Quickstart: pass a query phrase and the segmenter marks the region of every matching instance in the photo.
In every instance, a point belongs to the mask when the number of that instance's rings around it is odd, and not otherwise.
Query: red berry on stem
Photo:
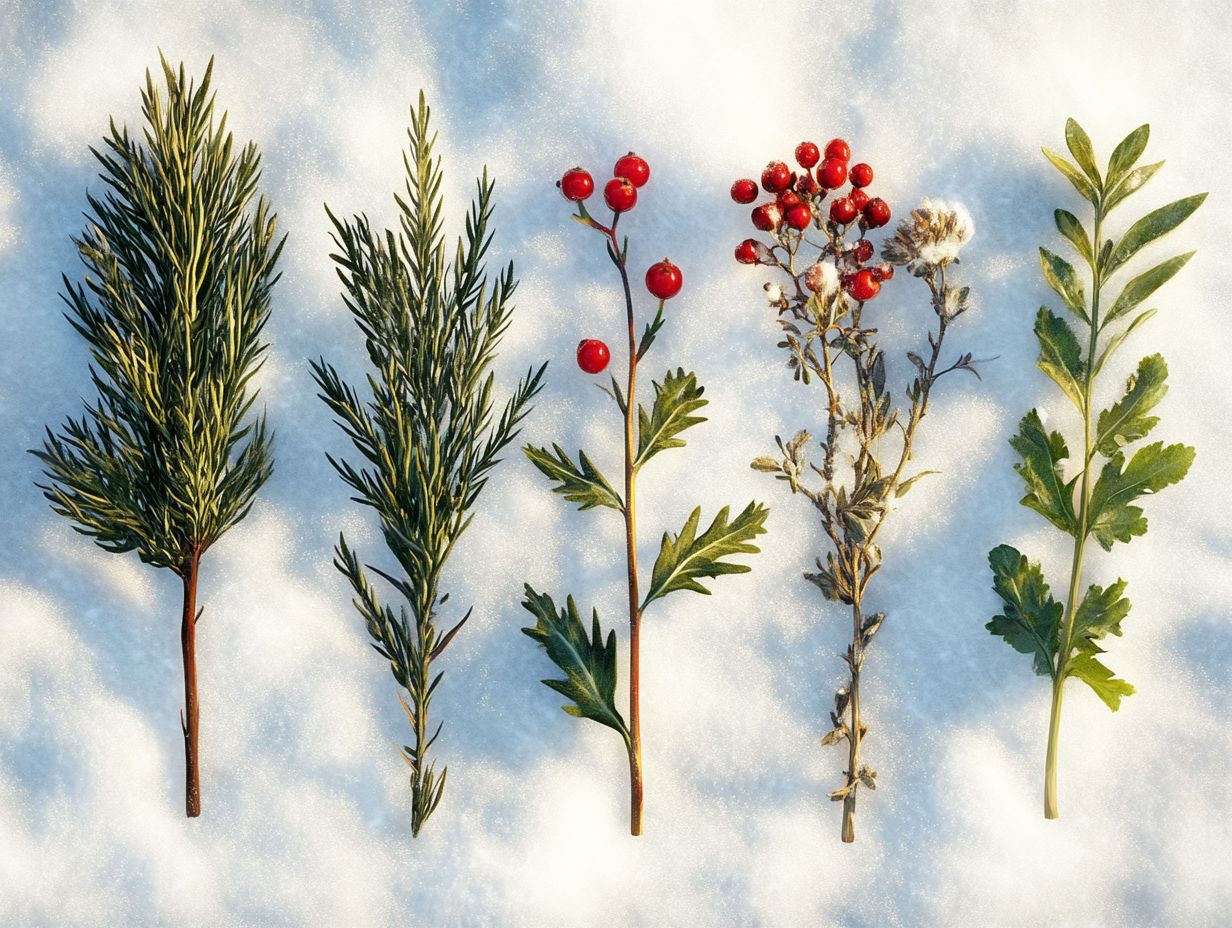
[[[747,204],[753,202],[757,197],[759,192],[757,184],[753,179],[743,178],[735,181],[731,187],[731,196],[734,201],[741,204]]]
[[[665,259],[653,265],[647,271],[645,279],[647,288],[653,296],[661,300],[670,299],[680,292],[683,281],[680,269],[669,260]]]
[[[869,200],[867,193],[863,189],[857,188],[852,190],[848,197],[856,207],[858,211],[862,211]]]
[[[577,202],[585,200],[591,196],[594,190],[594,182],[590,173],[579,166],[566,171],[558,184],[562,194],[567,200]]]
[[[885,281],[891,279],[894,274],[893,267],[887,263],[882,263],[872,269],[874,276],[880,281]]]
[[[851,151],[847,142],[840,138],[834,138],[826,146],[824,153],[826,159],[837,159],[846,162],[850,159]]]
[[[818,178],[822,186],[833,190],[843,185],[847,178],[847,167],[845,161],[835,158],[827,158],[818,170]]]
[[[802,230],[808,227],[812,220],[812,209],[806,204],[800,203],[787,210],[785,217],[788,225],[797,230]]]
[[[857,300],[863,302],[871,299],[877,295],[881,287],[881,283],[870,269],[865,268],[857,272],[850,280],[847,291]]]
[[[782,213],[776,203],[767,203],[755,207],[751,212],[752,224],[761,231],[771,231],[777,228],[782,220]]]
[[[817,145],[808,141],[803,141],[795,148],[795,157],[799,165],[805,169],[809,169],[816,165],[820,159],[820,152]]]
[[[648,180],[650,176],[650,169],[646,161],[635,153],[631,152],[617,160],[613,171],[614,177],[627,179],[636,187],[642,187]]]
[[[804,175],[797,180],[796,189],[801,195],[810,196],[816,193],[821,189],[819,184],[812,176]]]
[[[850,168],[849,174],[851,183],[854,187],[865,187],[872,183],[873,177],[873,171],[870,165],[866,163],[858,163]]]
[[[829,213],[831,220],[837,223],[845,225],[854,221],[859,212],[850,199],[846,197],[835,199],[831,204]]]
[[[606,203],[614,212],[621,213],[632,209],[636,203],[637,197],[637,190],[633,183],[626,178],[618,177],[607,182],[604,189],[604,198]]]
[[[608,347],[603,341],[596,339],[583,339],[579,344],[577,350],[577,362],[580,369],[589,374],[598,374],[606,368],[610,360],[610,352]]]
[[[780,209],[785,212],[801,202],[800,196],[796,193],[790,190],[786,190],[778,195],[776,202]]]
[[[758,243],[752,239],[746,239],[737,246],[735,250],[735,257],[738,262],[744,264],[755,264],[759,263]]]
[[[852,252],[859,263],[864,263],[870,260],[873,255],[874,247],[871,241],[867,239],[861,239],[856,242]]]
[[[776,194],[786,189],[791,184],[791,171],[785,163],[780,161],[769,162],[761,175],[761,185],[767,192]]]
[[[863,210],[865,221],[870,228],[877,228],[885,225],[890,221],[891,212],[887,203],[882,198],[874,198],[867,203]]]

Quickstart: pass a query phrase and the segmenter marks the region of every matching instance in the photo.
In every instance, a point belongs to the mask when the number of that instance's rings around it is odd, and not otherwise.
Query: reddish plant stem
[[[201,812],[201,798],[198,745],[199,741],[199,707],[197,685],[195,642],[195,628],[198,617],[196,599],[200,552],[195,547],[181,575],[183,582],[183,604],[181,633],[185,694],[185,710],[181,719],[185,750],[186,804],[186,814],[188,818],[198,817]]]

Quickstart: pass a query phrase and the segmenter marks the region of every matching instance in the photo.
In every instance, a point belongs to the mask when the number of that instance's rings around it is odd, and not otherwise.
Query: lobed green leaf
[[[1069,455],[1063,436],[1055,431],[1050,434],[1045,430],[1037,411],[1033,409],[1020,421],[1018,432],[1009,442],[1023,460],[1014,466],[1026,485],[1026,495],[1020,500],[1021,504],[1038,512],[1063,531],[1071,535],[1076,533],[1076,517],[1073,505],[1073,482],[1065,483],[1061,464]]]
[[[769,511],[759,503],[752,502],[729,523],[729,508],[725,507],[718,512],[710,526],[701,535],[697,534],[701,512],[700,506],[694,509],[680,532],[674,537],[669,533],[664,533],[659,554],[654,565],[650,587],[642,605],[642,609],[653,601],[677,590],[690,590],[708,595],[710,591],[700,583],[700,579],[749,572],[750,567],[723,559],[733,555],[758,553],[759,549],[751,543],[755,537],[765,532],[764,523]]]
[[[634,467],[639,468],[658,453],[669,448],[683,447],[686,443],[677,437],[682,431],[707,420],[693,414],[708,403],[702,396],[705,389],[697,384],[696,374],[679,368],[674,373],[669,371],[661,382],[653,383],[655,395],[651,413],[647,414],[644,407],[639,406],[638,450]]]
[[[1092,654],[1083,653],[1074,657],[1069,663],[1066,676],[1076,678],[1086,683],[1112,711],[1117,711],[1124,696],[1132,695],[1135,691],[1134,687],[1122,679],[1116,678],[1111,670],[1104,665]]]
[[[597,507],[607,507],[623,512],[623,502],[621,497],[583,451],[579,451],[579,464],[575,465],[565,451],[558,444],[553,444],[553,453],[544,448],[524,446],[523,451],[536,468],[556,484],[552,489],[566,498],[569,502],[578,503],[580,512]]]
[[[1051,595],[1040,568],[1011,546],[1001,545],[989,552],[989,561],[993,574],[993,589],[1003,601],[1003,613],[995,616],[985,626],[989,632],[1002,638],[1018,652],[1033,655],[1033,668],[1037,674],[1054,676],[1058,643],[1059,625],[1063,608]]]
[[[1040,354],[1036,366],[1054,381],[1070,399],[1080,413],[1086,409],[1086,398],[1084,386],[1086,370],[1077,338],[1066,322],[1045,307],[1041,307],[1037,315],[1035,331],[1040,347]]]
[[[1099,414],[1094,446],[1102,455],[1110,457],[1119,452],[1123,446],[1145,437],[1158,422],[1158,418],[1149,414],[1167,392],[1167,365],[1161,355],[1155,354],[1142,358],[1135,373],[1128,378],[1125,396],[1115,404]]]
[[[1118,451],[1104,466],[1091,494],[1089,531],[1106,550],[1110,550],[1114,541],[1128,542],[1134,536],[1146,534],[1147,522],[1140,507],[1132,505],[1133,501],[1145,495],[1151,495],[1184,478],[1196,454],[1192,447],[1176,444],[1165,447],[1161,441],[1138,450],[1126,465],[1122,452]]]

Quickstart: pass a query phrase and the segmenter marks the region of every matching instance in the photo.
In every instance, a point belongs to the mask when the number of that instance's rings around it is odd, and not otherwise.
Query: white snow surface
[[[4,0],[0,69],[0,493],[7,542],[0,549],[0,925],[825,926],[1191,926],[1224,924],[1231,909],[1232,685],[1229,337],[1232,26],[1217,2],[732,2],[102,3]],[[437,754],[450,768],[446,799],[419,840],[410,839],[402,710],[330,557],[341,529],[368,559],[384,563],[376,534],[323,457],[348,450],[314,391],[305,360],[323,353],[354,377],[362,370],[359,338],[338,297],[322,203],[391,221],[409,105],[422,86],[434,108],[454,230],[485,162],[499,183],[494,261],[514,260],[523,284],[498,369],[504,385],[540,358],[553,361],[525,439],[585,448],[612,473],[620,453],[614,409],[571,360],[580,337],[620,341],[621,301],[598,238],[571,223],[552,182],[579,162],[602,184],[614,159],[632,147],[651,162],[652,178],[626,222],[635,268],[669,255],[686,277],[647,370],[686,364],[707,387],[709,421],[647,469],[641,483],[642,561],[650,565],[662,530],[678,528],[691,507],[767,501],[769,534],[750,574],[716,580],[711,598],[679,593],[653,607],[642,642],[647,834],[626,835],[627,767],[616,736],[568,717],[540,680],[554,670],[521,629],[523,581],[591,605],[623,635],[621,525],[613,512],[573,512],[518,452],[509,453],[448,573],[451,602],[475,615],[448,653],[435,713],[446,722]],[[266,189],[290,237],[270,325],[271,359],[260,384],[277,437],[278,468],[250,518],[207,555],[200,632],[204,816],[183,818],[177,585],[170,575],[95,548],[46,507],[31,449],[89,394],[85,348],[61,316],[59,274],[80,275],[73,247],[109,114],[139,126],[139,87],[159,48],[198,74],[216,53],[216,88],[238,136],[262,147]],[[732,246],[752,232],[727,187],[807,139],[843,136],[877,170],[874,188],[901,217],[926,195],[964,202],[978,228],[957,269],[977,299],[948,344],[990,358],[983,377],[943,380],[919,445],[920,466],[943,470],[906,496],[881,539],[888,562],[870,597],[888,616],[866,668],[867,761],[879,771],[878,791],[860,798],[857,844],[838,842],[841,750],[817,746],[849,633],[846,616],[799,576],[823,546],[810,512],[747,462],[802,426],[818,431],[818,394],[790,381],[757,271],[732,262]],[[1139,689],[1115,716],[1075,682],[1064,705],[1060,821],[1040,817],[1048,685],[983,625],[995,610],[985,555],[1003,541],[1042,559],[1056,588],[1068,567],[1066,539],[1023,507],[1006,439],[1032,402],[1073,435],[1072,410],[1034,365],[1033,316],[1050,296],[1037,268],[1036,245],[1060,246],[1051,210],[1077,201],[1038,149],[1061,147],[1067,115],[1085,124],[1103,157],[1136,124],[1152,123],[1147,159],[1169,163],[1115,221],[1200,189],[1210,201],[1152,256],[1199,249],[1104,379],[1109,398],[1140,355],[1161,350],[1172,370],[1158,437],[1197,445],[1189,479],[1147,503],[1150,535],[1088,559],[1091,582],[1127,577],[1134,608],[1107,662]],[[922,285],[900,273],[877,298],[898,390],[929,318]]]

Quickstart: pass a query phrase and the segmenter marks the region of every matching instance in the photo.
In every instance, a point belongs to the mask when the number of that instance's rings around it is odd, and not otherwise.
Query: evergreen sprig
[[[1134,129],[1114,150],[1105,172],[1100,172],[1088,134],[1071,118],[1064,131],[1072,161],[1045,148],[1043,153],[1093,208],[1093,226],[1090,234],[1077,216],[1061,208],[1053,213],[1057,228],[1090,273],[1090,294],[1072,263],[1044,247],[1039,250],[1045,280],[1085,329],[1082,342],[1067,321],[1046,307],[1040,307],[1034,328],[1041,348],[1037,366],[1062,390],[1084,424],[1081,456],[1075,460],[1062,433],[1048,430],[1034,408],[1021,421],[1011,444],[1021,459],[1015,466],[1027,489],[1021,501],[1073,539],[1073,556],[1065,604],[1053,599],[1040,567],[1006,544],[989,553],[996,591],[1004,609],[985,626],[1016,650],[1031,655],[1035,672],[1052,680],[1052,704],[1045,774],[1045,817],[1057,818],[1056,764],[1064,683],[1071,677],[1086,683],[1113,712],[1134,689],[1101,661],[1105,636],[1122,634],[1121,623],[1130,610],[1122,578],[1107,587],[1092,585],[1080,596],[1087,539],[1093,538],[1106,550],[1147,532],[1147,519],[1137,501],[1183,479],[1194,458],[1194,448],[1154,441],[1129,454],[1129,447],[1147,436],[1159,422],[1153,411],[1166,393],[1167,365],[1158,353],[1143,358],[1129,377],[1123,397],[1098,413],[1093,400],[1096,377],[1125,340],[1157,311],[1138,308],[1189,261],[1192,251],[1169,258],[1127,280],[1107,310],[1103,298],[1112,278],[1144,247],[1174,230],[1200,206],[1207,194],[1192,195],[1154,210],[1131,224],[1119,238],[1105,238],[1108,215],[1156,174],[1163,162],[1137,166],[1150,137],[1147,124]]]
[[[437,622],[450,594],[441,592],[442,573],[455,545],[472,520],[481,493],[504,448],[514,440],[539,388],[546,365],[525,374],[497,414],[492,364],[511,319],[516,282],[512,262],[491,280],[486,269],[494,186],[485,169],[451,262],[443,233],[440,158],[432,156],[437,134],[430,132],[430,110],[421,91],[408,133],[410,151],[404,155],[405,196],[394,195],[400,210],[400,229],[377,232],[364,214],[341,220],[329,211],[344,302],[362,333],[369,363],[367,400],[322,358],[311,365],[321,395],[361,458],[360,464],[328,458],[360,504],[376,511],[384,540],[401,573],[397,577],[363,562],[340,534],[334,565],[348,578],[375,649],[390,665],[392,675],[410,699],[400,697],[415,738],[401,753],[411,771],[412,831],[416,836],[442,799],[448,770],[437,772],[428,754],[442,726],[429,724],[430,703],[443,675],[433,666],[469,617],[469,609],[442,632]],[[405,602],[394,610],[373,587],[365,571],[379,575]]]
[[[165,96],[147,70],[142,101],[146,130],[136,139],[112,120],[102,149],[90,149],[100,164],[105,193],[88,195],[87,227],[74,242],[87,271],[82,283],[63,278],[68,320],[88,344],[96,398],[80,419],[68,419],[58,434],[49,428],[43,448],[32,452],[41,460],[48,483],[39,485],[54,510],[108,552],[136,551],[143,562],[173,570],[183,580],[182,646],[186,687],[186,713],[182,721],[186,754],[186,807],[189,817],[200,813],[195,642],[197,569],[203,553],[246,516],[272,469],[271,438],[263,416],[251,415],[258,391],[252,385],[267,348],[260,335],[267,320],[282,240],[276,240],[275,218],[263,196],[253,205],[260,174],[260,156],[252,143],[236,151],[224,114],[215,121],[211,60],[199,86],[162,58]]]
[[[640,630],[643,613],[652,602],[680,589],[710,594],[702,580],[750,571],[750,566],[729,560],[734,556],[759,552],[752,540],[765,531],[766,508],[753,501],[733,519],[727,506],[720,510],[706,530],[698,534],[702,509],[695,507],[679,533],[665,532],[644,600],[639,594],[636,521],[636,480],[643,467],[661,452],[687,445],[681,434],[706,420],[697,414],[708,403],[694,373],[676,367],[652,384],[654,395],[650,410],[636,402],[637,365],[650,350],[665,322],[665,304],[679,289],[679,276],[673,293],[659,299],[655,315],[639,338],[628,272],[628,242],[619,243],[616,232],[621,213],[614,210],[607,226],[593,219],[580,199],[574,220],[604,236],[608,254],[620,276],[626,303],[627,375],[623,389],[613,375],[610,388],[600,387],[615,403],[624,423],[623,495],[616,490],[584,451],[579,451],[577,465],[558,444],[547,449],[528,445],[522,449],[530,461],[553,483],[553,490],[583,510],[608,507],[624,517],[629,628],[629,711],[627,721],[615,705],[617,650],[614,630],[604,636],[597,610],[593,610],[589,637],[571,595],[559,612],[551,597],[526,584],[524,606],[536,619],[536,625],[522,631],[538,643],[565,675],[564,680],[548,679],[541,681],[570,700],[562,709],[575,717],[593,719],[621,734],[630,766],[630,831],[634,836],[642,834],[643,768],[640,728]],[[666,260],[655,268],[680,272]]]

